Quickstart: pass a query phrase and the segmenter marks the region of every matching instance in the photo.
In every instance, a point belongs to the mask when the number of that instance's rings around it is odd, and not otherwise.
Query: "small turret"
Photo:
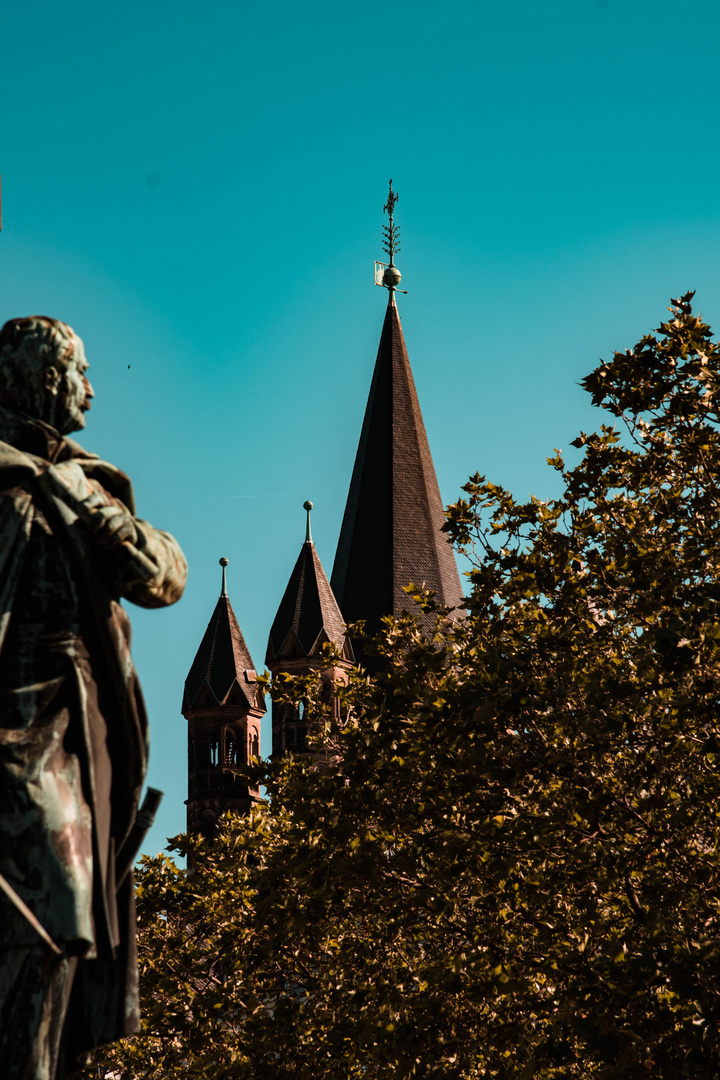
[[[188,831],[212,836],[219,815],[228,809],[244,813],[261,798],[258,790],[248,788],[235,771],[251,757],[260,755],[260,722],[266,710],[263,695],[258,687],[255,669],[227,593],[226,569],[229,561],[223,556],[221,593],[185,683],[182,711],[188,722],[188,790],[187,811]]]
[[[272,674],[304,675],[314,671],[320,673],[331,694],[333,685],[347,680],[347,673],[354,661],[352,647],[345,634],[345,624],[312,540],[310,518],[313,503],[306,501],[303,506],[307,513],[306,536],[271,628],[265,662]],[[273,701],[272,711],[273,755],[289,750],[298,753],[305,749],[308,725],[304,707]],[[335,644],[342,655],[338,663],[329,668],[322,651],[327,642]]]

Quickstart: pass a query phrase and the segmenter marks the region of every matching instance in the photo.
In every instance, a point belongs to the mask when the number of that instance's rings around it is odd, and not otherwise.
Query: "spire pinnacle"
[[[389,224],[383,227],[383,246],[389,258],[389,264],[375,263],[375,278],[376,284],[386,287],[390,294],[389,303],[394,304],[394,291],[400,291],[405,292],[405,290],[396,290],[401,280],[401,275],[394,262],[395,255],[400,249],[400,229],[394,222],[394,209],[399,197],[393,190],[391,178],[389,185],[389,194],[383,210],[389,217]]]
[[[313,503],[308,500],[304,502],[303,507],[307,513],[306,533],[305,542],[309,542],[312,543],[311,524],[310,516],[313,508]]]
[[[222,568],[222,582],[221,597],[227,597],[226,568],[230,561],[224,556],[219,559],[219,564]]]
[[[393,191],[392,184],[392,179],[389,180],[389,193],[387,201],[383,208],[384,213],[388,213],[389,217],[389,226],[383,226],[383,230],[385,237],[383,245],[389,257],[389,267],[394,267],[394,258],[395,252],[400,250],[399,235],[400,229],[394,225],[394,208],[399,196]]]

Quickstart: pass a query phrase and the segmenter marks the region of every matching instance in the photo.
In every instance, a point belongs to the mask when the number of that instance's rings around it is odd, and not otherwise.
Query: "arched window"
[[[201,769],[207,768],[209,764],[210,749],[208,738],[201,738],[195,742],[195,758],[196,768]]]
[[[209,741],[209,763],[212,768],[219,764],[219,742],[218,733],[215,731],[210,734]]]
[[[257,731],[253,731],[251,735],[250,750],[251,756],[259,757],[259,737]]]
[[[225,735],[225,766],[236,766],[238,763],[238,741],[237,732],[233,729],[229,729]]]

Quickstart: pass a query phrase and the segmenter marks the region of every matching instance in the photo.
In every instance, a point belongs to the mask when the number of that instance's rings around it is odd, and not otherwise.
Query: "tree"
[[[342,720],[315,704],[323,767],[293,758],[255,770],[271,794],[268,804],[245,819],[228,819],[214,844],[181,837],[175,850],[192,852],[196,870],[188,879],[169,859],[146,860],[138,881],[146,1026],[143,1035],[108,1052],[104,1061],[124,1077],[381,1078],[714,1078],[720,1070],[719,886],[720,764],[720,351],[686,295],[674,303],[667,323],[587,376],[583,384],[616,424],[577,439],[580,463],[567,468],[559,452],[549,461],[562,477],[563,493],[556,500],[522,503],[476,474],[448,514],[448,534],[472,559],[467,620],[452,621],[421,588],[409,592],[438,618],[435,634],[424,638],[411,616],[387,621],[376,645],[383,663],[372,678],[357,673],[343,696]]]

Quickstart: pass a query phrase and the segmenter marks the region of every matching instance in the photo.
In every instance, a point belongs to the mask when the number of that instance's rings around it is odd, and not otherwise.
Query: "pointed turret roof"
[[[442,603],[455,608],[462,604],[462,589],[452,548],[441,528],[445,520],[442,502],[394,296],[394,285],[386,279],[390,294],[330,584],[347,623],[364,618],[368,632],[375,632],[382,616],[414,608],[402,588],[412,582],[433,589]]]
[[[282,661],[319,655],[325,642],[334,642],[347,659],[352,661],[352,649],[345,636],[345,622],[323,568],[310,534],[310,512],[313,504],[307,501],[304,505],[308,513],[307,533],[270,631],[265,663],[270,668]]]
[[[215,705],[265,708],[257,687],[254,665],[227,593],[225,570],[228,561],[224,558],[219,561],[223,567],[222,590],[185,683],[182,711],[185,715],[189,710]]]

